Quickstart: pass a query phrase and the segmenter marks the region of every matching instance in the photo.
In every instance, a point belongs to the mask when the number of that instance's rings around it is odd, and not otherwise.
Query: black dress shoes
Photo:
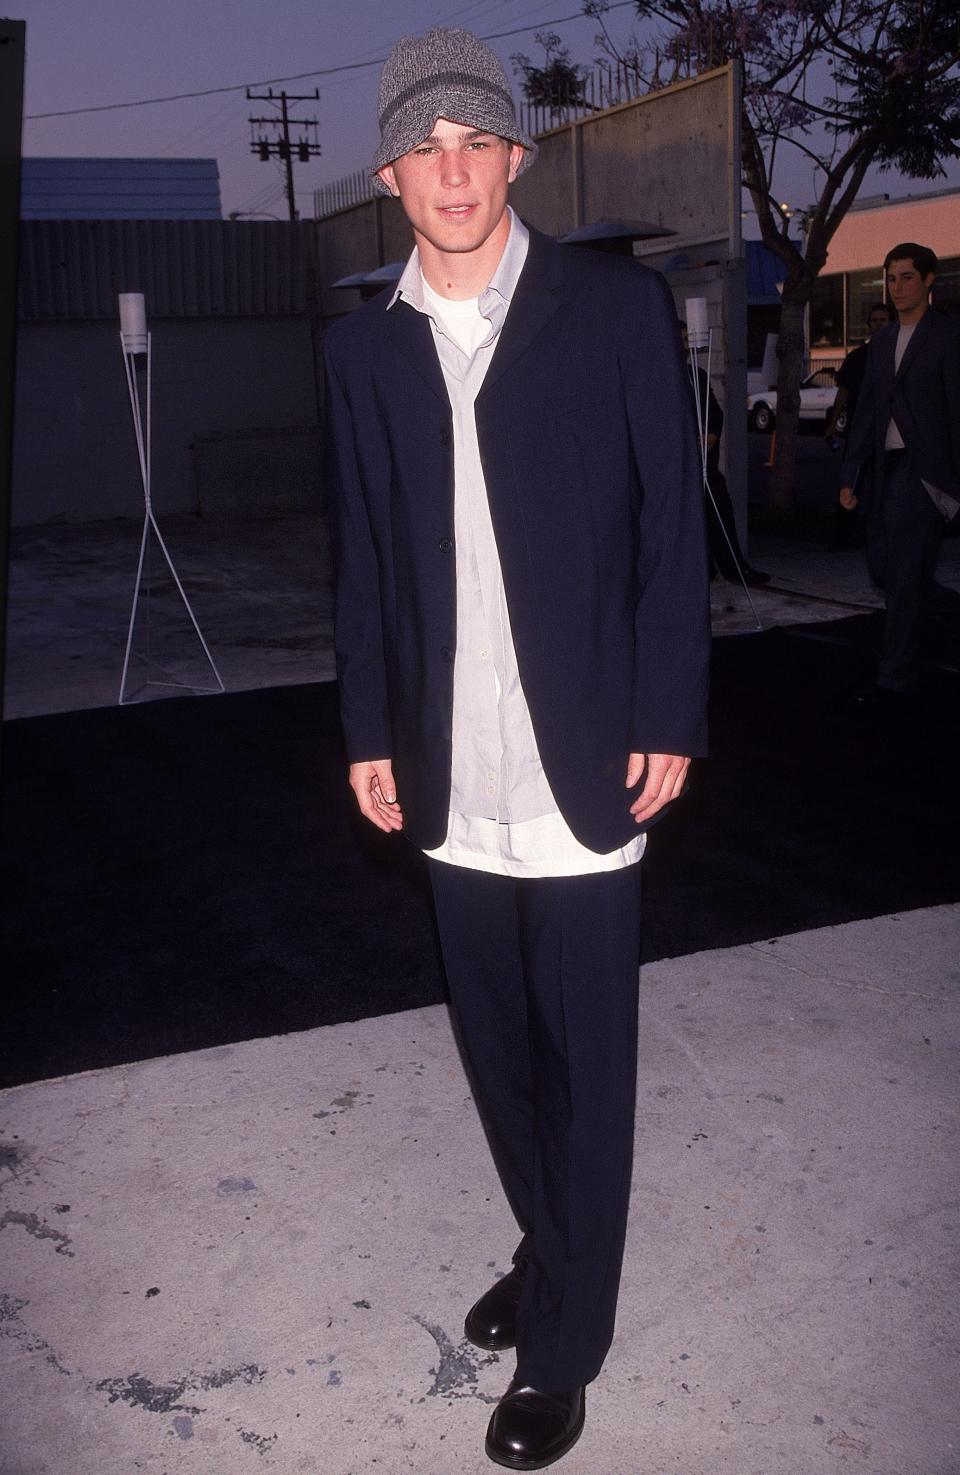
[[[585,1389],[581,1386],[568,1393],[546,1393],[522,1384],[514,1378],[490,1419],[485,1446],[487,1455],[494,1462],[509,1469],[525,1471],[542,1469],[559,1459],[571,1449],[583,1430],[585,1414]]]
[[[516,1345],[517,1331],[517,1311],[529,1258],[524,1255],[517,1259],[509,1272],[493,1284],[468,1312],[464,1325],[465,1337],[475,1345],[485,1350],[494,1351],[506,1350]]]

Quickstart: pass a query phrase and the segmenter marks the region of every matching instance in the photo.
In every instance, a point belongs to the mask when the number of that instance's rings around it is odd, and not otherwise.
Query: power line
[[[32,121],[82,115],[168,103],[242,91],[252,87],[261,87],[336,75],[382,65],[386,57],[372,59],[257,81],[137,100],[25,115],[24,121]],[[528,33],[533,30],[587,18],[581,10],[570,15],[537,21],[533,24],[486,35],[480,39],[490,41]],[[635,0],[612,0],[609,10],[635,6]]]

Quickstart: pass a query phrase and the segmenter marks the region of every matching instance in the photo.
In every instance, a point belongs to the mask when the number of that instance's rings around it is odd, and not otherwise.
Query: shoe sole
[[[579,1423],[561,1446],[546,1459],[522,1459],[494,1449],[488,1439],[485,1444],[485,1453],[490,1460],[505,1468],[521,1471],[532,1471],[545,1468],[553,1464],[565,1456],[579,1440],[585,1424],[585,1399],[584,1397]]]

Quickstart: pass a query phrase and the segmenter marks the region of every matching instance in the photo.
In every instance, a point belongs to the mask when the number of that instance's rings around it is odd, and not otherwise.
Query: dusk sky
[[[245,100],[243,87],[294,74],[351,66],[351,70],[283,83],[289,93],[320,91],[320,103],[300,104],[294,116],[318,116],[323,156],[295,169],[299,211],[311,216],[313,189],[366,165],[376,142],[375,101],[379,62],[399,34],[424,32],[432,24],[462,25],[482,36],[526,28],[490,42],[512,74],[509,57],[518,50],[537,55],[534,31],[546,28],[560,33],[574,60],[592,63],[597,23],[579,14],[579,0],[396,0],[388,6],[380,0],[162,0],[21,0],[10,13],[27,21],[27,62],[24,143],[25,155],[216,157],[219,163],[224,212],[259,210],[285,216],[280,167],[276,161],[262,163],[249,152],[248,114],[266,110]],[[61,117],[35,118],[28,116],[229,86],[238,90],[198,98]],[[960,182],[960,169],[952,167],[947,180],[910,182],[873,172],[860,193],[922,191]],[[781,177],[779,193],[792,204],[805,205],[813,197],[810,164],[799,163]],[[607,25],[619,44],[627,41],[633,28],[634,10],[624,3],[610,11]]]

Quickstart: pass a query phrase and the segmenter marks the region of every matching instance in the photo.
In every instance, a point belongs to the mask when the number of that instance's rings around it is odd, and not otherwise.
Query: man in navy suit
[[[847,511],[857,507],[856,480],[861,470],[871,470],[867,503],[867,555],[871,577],[884,591],[886,614],[876,684],[856,693],[858,705],[900,706],[915,690],[921,673],[923,609],[931,588],[944,527],[960,508],[960,325],[929,307],[938,264],[931,249],[908,241],[890,249],[884,264],[888,294],[899,319],[873,334],[869,343],[866,372],[849,436],[842,473],[841,504]]]
[[[336,648],[350,781],[362,813],[385,833],[402,831],[427,854],[453,1016],[497,1168],[522,1233],[511,1268],[467,1313],[465,1335],[485,1349],[517,1348],[517,1372],[489,1422],[486,1453],[508,1469],[541,1469],[568,1451],[584,1426],[584,1385],[598,1374],[612,1338],[630,1191],[636,1070],[640,861],[647,827],[683,790],[691,757],[704,752],[709,629],[701,476],[691,401],[672,298],[661,277],[635,263],[560,246],[526,227],[507,205],[508,186],[536,152],[518,125],[504,69],[487,46],[462,30],[439,29],[397,43],[382,71],[379,96],[381,145],[372,169],[380,187],[400,199],[417,243],[399,284],[331,328],[326,340],[328,479],[337,573]]]

